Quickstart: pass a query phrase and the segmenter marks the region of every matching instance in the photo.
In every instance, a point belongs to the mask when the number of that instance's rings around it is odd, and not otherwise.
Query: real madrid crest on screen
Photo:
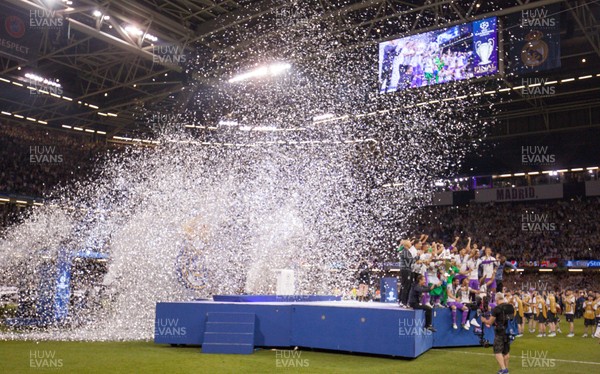
[[[521,59],[524,65],[531,67],[536,67],[542,64],[547,60],[549,52],[549,48],[547,43],[543,39],[543,33],[539,31],[535,30],[529,33],[525,38],[528,41],[524,45],[521,52]]]
[[[209,229],[207,224],[203,221],[202,217],[198,215],[189,221],[183,226],[185,237],[182,247],[176,261],[175,267],[178,279],[186,288],[197,290],[201,290],[205,288],[207,284],[207,269],[204,256],[209,235]]]
[[[187,288],[195,290],[201,290],[205,288],[206,284],[206,268],[203,263],[202,252],[202,248],[195,248],[191,242],[185,242],[184,245],[179,254],[176,261],[176,270],[179,281]]]

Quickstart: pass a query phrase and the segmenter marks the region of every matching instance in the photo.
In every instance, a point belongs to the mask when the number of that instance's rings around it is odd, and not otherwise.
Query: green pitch
[[[495,373],[498,369],[490,348],[475,347],[431,350],[414,360],[326,352],[259,349],[253,355],[202,355],[199,347],[171,347],[142,341],[128,342],[110,342],[0,341],[0,373],[202,373],[366,373],[370,374],[409,373]],[[537,338],[528,333],[511,345],[510,373],[600,373],[600,345],[598,339],[582,338],[582,320],[578,320],[576,326],[576,337],[568,338],[563,333],[554,338]]]

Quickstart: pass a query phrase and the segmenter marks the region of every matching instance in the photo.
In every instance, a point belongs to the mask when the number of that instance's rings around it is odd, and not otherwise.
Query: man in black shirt
[[[493,347],[495,356],[500,368],[497,374],[507,374],[510,355],[509,356],[510,346],[510,340],[506,331],[508,326],[509,319],[514,315],[514,307],[505,300],[503,293],[496,293],[496,306],[492,311],[492,315],[488,318],[482,317],[482,322],[489,326],[494,325],[495,337]]]
[[[423,275],[419,275],[417,279],[417,283],[411,288],[408,302],[410,307],[414,309],[420,309],[425,311],[426,323],[426,329],[427,329],[433,332],[437,331],[432,325],[432,308],[430,305],[421,303],[422,295],[424,292],[428,292],[441,284],[441,282],[427,286],[425,277]]]

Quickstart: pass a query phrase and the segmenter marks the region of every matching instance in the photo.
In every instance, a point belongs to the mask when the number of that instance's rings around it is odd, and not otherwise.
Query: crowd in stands
[[[425,209],[416,221],[414,231],[431,233],[431,239],[451,242],[455,236],[470,236],[479,240],[479,244],[489,246],[507,256],[507,258],[522,261],[538,261],[555,258],[566,259],[600,259],[600,198],[595,197],[580,200],[540,202],[536,203],[490,203],[482,204],[472,203],[466,206],[450,207],[433,207]]]
[[[69,181],[86,174],[94,166],[92,162],[99,151],[106,148],[106,144],[102,142],[93,142],[90,136],[75,134],[65,134],[44,129],[37,129],[31,126],[23,127],[0,123],[0,194],[42,197],[54,188],[59,183]]]

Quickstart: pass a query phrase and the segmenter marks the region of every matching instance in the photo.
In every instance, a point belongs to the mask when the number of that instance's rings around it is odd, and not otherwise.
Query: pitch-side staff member
[[[495,357],[500,367],[498,374],[505,374],[509,372],[508,369],[510,354],[510,340],[506,331],[508,324],[509,316],[514,315],[514,307],[506,302],[506,301],[502,292],[496,293],[496,306],[492,311],[492,315],[488,318],[482,317],[482,321],[488,328],[493,324],[495,327],[495,337],[493,347]]]

